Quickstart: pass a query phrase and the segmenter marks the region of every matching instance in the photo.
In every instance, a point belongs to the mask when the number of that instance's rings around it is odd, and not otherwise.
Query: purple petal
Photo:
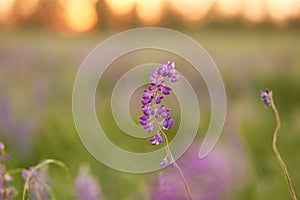
[[[163,69],[162,68],[158,68],[157,70],[158,74],[162,74],[163,73]]]
[[[170,91],[166,86],[162,88],[162,93],[165,95],[169,95],[170,93]]]
[[[139,124],[140,123],[142,125],[146,125],[147,123],[148,122],[144,120],[140,120]]]
[[[147,88],[152,91],[153,90],[157,87],[155,85],[151,85]]]
[[[148,104],[148,100],[146,99],[145,99],[140,102],[144,105],[147,105]]]
[[[171,129],[174,123],[174,120],[172,119],[171,118],[168,122],[168,124],[167,129]]]
[[[168,118],[169,117],[169,113],[167,112],[162,112],[161,116],[164,118]]]
[[[171,77],[171,82],[176,82],[179,78],[180,76],[176,74],[173,74]]]
[[[160,164],[161,169],[162,168],[165,167],[168,163],[168,161],[165,157]]]
[[[157,114],[160,115],[162,114],[164,110],[163,107],[164,106],[160,106],[157,111]]]
[[[162,99],[165,97],[162,96],[158,96],[156,99],[156,104],[160,104]]]

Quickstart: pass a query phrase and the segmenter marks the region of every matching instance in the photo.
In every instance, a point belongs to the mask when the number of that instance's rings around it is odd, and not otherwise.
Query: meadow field
[[[225,26],[207,26],[199,29],[174,29],[191,37],[205,48],[217,65],[224,80],[227,98],[227,113],[225,125],[221,137],[212,153],[202,161],[197,158],[198,145],[194,145],[178,160],[197,199],[209,200],[226,199],[253,199],[257,200],[274,199],[289,199],[289,192],[281,169],[273,153],[271,144],[276,123],[273,111],[260,101],[259,90],[272,89],[276,105],[281,115],[282,125],[278,142],[278,147],[290,173],[296,193],[300,198],[300,155],[300,95],[299,91],[300,81],[300,30],[296,28],[277,28],[270,26],[255,27]],[[11,159],[7,164],[8,168],[28,168],[37,164],[45,159],[55,159],[64,162],[69,169],[69,173],[53,165],[49,169],[50,184],[59,199],[75,199],[78,192],[75,182],[80,166],[89,166],[91,175],[97,183],[103,200],[163,199],[182,199],[178,197],[167,197],[169,189],[176,186],[176,174],[171,167],[145,174],[133,174],[120,172],[104,165],[92,156],[83,145],[77,133],[73,119],[72,108],[72,91],[77,71],[82,61],[95,46],[105,39],[119,31],[101,31],[71,36],[63,36],[49,30],[32,29],[0,30],[0,139],[5,145]],[[117,128],[108,105],[112,88],[120,74],[113,66],[100,82],[98,93],[106,94],[104,99],[97,103],[97,113],[101,119],[101,124],[109,133],[108,137],[122,148],[138,152],[144,152],[163,147],[153,147],[144,139],[132,139]],[[196,92],[201,110],[200,126],[195,143],[199,144],[205,135],[210,117],[210,106],[209,95],[201,76],[191,77],[191,83]],[[151,51],[122,58],[116,65],[148,61],[164,61],[164,54],[157,55]],[[20,194],[14,199],[21,199],[24,180],[17,173],[14,177],[14,184]],[[141,100],[133,100],[130,108],[133,119],[138,123],[140,104],[135,104]],[[161,176],[167,177],[167,183],[161,183]],[[133,96],[139,98],[141,90]],[[176,133],[176,126],[169,138]],[[172,59],[172,55],[166,55],[166,59]]]

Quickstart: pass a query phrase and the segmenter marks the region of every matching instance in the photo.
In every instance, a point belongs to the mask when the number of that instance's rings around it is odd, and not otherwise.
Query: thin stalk
[[[165,144],[165,148],[168,156],[171,162],[180,175],[181,178],[183,182],[189,198],[191,200],[193,200],[192,194],[189,187],[187,180],[186,180],[184,175],[180,167],[176,162],[170,150],[169,145],[168,139],[166,135],[161,129],[159,126],[157,121],[155,121],[155,123],[158,129],[159,134],[162,136]]]
[[[294,190],[292,184],[291,179],[288,172],[287,168],[283,160],[282,159],[280,154],[277,148],[277,140],[281,124],[279,113],[276,107],[271,92],[270,96],[271,104],[271,106],[275,114],[277,124],[276,128],[274,132],[272,145],[274,153],[284,173],[285,177],[288,187],[291,197],[293,200],[297,200],[297,198]]]
[[[159,132],[163,137],[163,139],[165,143],[165,147],[168,155],[175,168],[178,172],[180,174],[181,178],[184,183],[184,185],[190,200],[193,200],[193,198],[187,181],[184,176],[182,171],[179,165],[178,165],[173,157],[171,152],[169,148],[168,139],[164,132],[161,129]]]

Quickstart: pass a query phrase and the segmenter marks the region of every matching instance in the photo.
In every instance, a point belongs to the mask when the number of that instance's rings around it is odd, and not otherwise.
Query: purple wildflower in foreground
[[[80,200],[101,200],[102,198],[100,187],[100,186],[95,178],[91,175],[90,170],[88,166],[81,166],[79,169],[78,175],[75,181],[75,187],[77,195],[77,199]]]
[[[193,198],[187,182],[182,172],[181,168],[177,165],[175,160],[170,150],[167,136],[164,132],[164,130],[168,130],[172,128],[174,124],[174,121],[171,117],[170,113],[170,109],[165,107],[161,103],[165,96],[170,95],[173,89],[170,86],[166,85],[165,81],[175,82],[178,80],[179,76],[176,71],[174,62],[167,61],[169,62],[163,64],[162,66],[151,72],[150,80],[150,84],[144,92],[142,96],[142,108],[143,116],[140,117],[140,123],[147,132],[152,133],[153,129],[154,124],[157,130],[157,134],[149,140],[152,145],[158,145],[164,141],[164,143],[167,155],[160,164],[161,169],[169,163],[177,170],[180,175],[187,193],[188,197],[192,200]]]
[[[178,80],[179,76],[176,71],[174,62],[168,62],[161,65],[163,66],[155,69],[157,70],[152,71],[150,78],[150,84],[148,89],[144,90],[142,97],[142,111],[144,115],[140,117],[140,123],[147,132],[151,133],[155,122],[159,129],[167,130],[172,128],[174,121],[170,115],[170,109],[165,107],[161,104],[166,95],[170,95],[172,90],[173,89],[165,84],[166,79],[172,82],[176,82]],[[160,135],[158,134],[149,140],[154,145],[158,145],[163,141]]]

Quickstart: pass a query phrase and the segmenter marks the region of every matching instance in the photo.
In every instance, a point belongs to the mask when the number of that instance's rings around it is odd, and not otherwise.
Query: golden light
[[[292,19],[300,19],[300,0],[60,0],[54,1],[48,0],[53,9],[53,16],[48,17],[55,19],[55,25],[57,29],[66,31],[71,30],[78,32],[83,32],[92,29],[98,23],[98,16],[103,9],[97,10],[96,5],[97,1],[104,1],[108,9],[112,12],[107,19],[109,25],[113,24],[114,20],[120,20],[120,23],[116,23],[116,26],[122,25],[126,23],[132,27],[136,16],[145,25],[155,25],[164,17],[168,18],[167,14],[172,13],[176,20],[179,16],[187,22],[191,21],[193,23],[204,22],[209,17],[214,15],[219,16],[215,19],[241,18],[240,17],[254,23],[266,21],[273,21],[280,25]],[[2,25],[9,27],[15,24],[26,22],[26,18],[31,17],[38,9],[37,16],[47,19],[48,12],[44,12],[43,8],[47,10],[46,6],[39,6],[42,0],[0,0],[0,21]],[[44,20],[40,23],[52,23],[52,20]],[[104,5],[103,3],[98,5]]]
[[[299,16],[300,2],[299,0],[266,0],[267,2],[267,11],[272,20],[273,20],[276,22],[283,22],[288,19],[291,18],[298,16]]]
[[[149,25],[153,25],[159,22],[162,16],[163,8],[162,1],[160,0],[141,0],[136,2],[137,3],[136,7],[136,11],[139,18],[144,24]]]
[[[180,14],[185,18],[188,20],[195,21],[202,19],[203,17],[207,15],[208,12],[211,8],[214,2],[213,1],[205,0],[169,0],[169,4],[173,7],[175,12]]]
[[[107,5],[108,5],[112,12],[116,15],[125,15],[131,12],[133,9],[135,5],[135,0],[106,0]]]
[[[18,11],[23,17],[27,17],[29,16],[37,9],[38,5],[38,4],[40,0],[28,0],[24,1],[20,1],[20,3],[18,5]]]
[[[217,12],[219,15],[226,18],[227,17],[234,17],[240,13],[242,9],[242,0],[217,0],[216,2]],[[248,0],[251,1],[253,0]]]
[[[12,8],[15,2],[15,0],[0,0],[0,21],[3,21],[5,24],[5,20],[10,16]]]
[[[94,0],[68,0],[66,1],[65,2],[65,16],[68,26],[73,30],[77,32],[83,32],[91,29],[97,24],[98,20],[98,18],[97,11],[95,7],[96,1]]]
[[[267,16],[266,11],[266,2],[261,0],[250,0],[248,1],[244,1],[243,8],[243,15],[245,18],[246,19],[252,22],[260,22],[266,19]]]

